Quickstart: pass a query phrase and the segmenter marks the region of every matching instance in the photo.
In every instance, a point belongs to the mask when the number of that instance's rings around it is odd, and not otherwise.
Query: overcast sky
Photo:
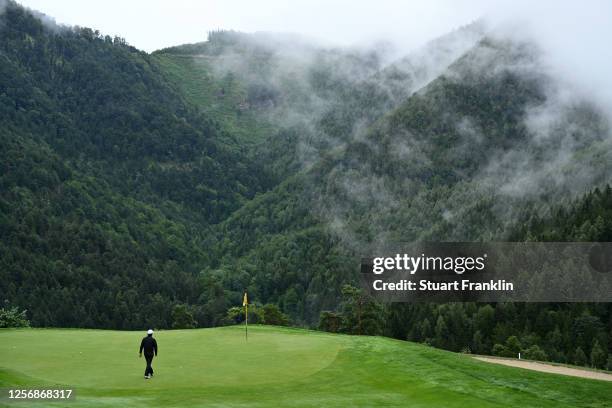
[[[404,48],[412,48],[453,28],[473,21],[486,12],[486,1],[476,0],[459,2],[450,0],[405,1],[311,0],[120,0],[89,1],[76,0],[18,0],[21,4],[40,11],[54,18],[59,23],[97,28],[105,34],[122,36],[131,44],[143,50],[150,51],[169,46],[204,40],[208,31],[218,29],[231,29],[248,32],[260,31],[293,32],[336,44],[351,45],[383,39],[392,39]]]
[[[218,29],[231,29],[247,32],[264,31],[297,33],[333,44],[352,45],[388,40],[397,45],[397,51],[404,53],[444,33],[483,17],[497,26],[508,20],[522,20],[528,24],[513,27],[509,32],[513,35],[527,34],[536,39],[549,55],[551,64],[564,76],[579,84],[581,88],[605,96],[612,111],[612,19],[612,0],[416,0],[412,1],[368,0],[111,0],[94,1],[74,0],[18,0],[21,4],[40,11],[54,18],[58,23],[85,26],[98,29],[105,34],[122,36],[132,45],[149,52],[163,47],[205,40],[207,31]]]

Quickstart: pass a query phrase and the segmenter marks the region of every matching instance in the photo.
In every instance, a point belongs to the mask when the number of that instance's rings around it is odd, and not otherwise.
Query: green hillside
[[[9,0],[0,2],[0,274],[0,316],[23,313],[33,327],[70,327],[125,330],[209,327],[239,322],[235,309],[245,288],[258,310],[281,311],[289,317],[267,321],[262,313],[259,321],[350,333],[381,335],[422,342],[453,351],[470,350],[488,355],[496,350],[530,351],[533,358],[612,369],[612,304],[378,304],[348,285],[357,283],[360,258],[376,253],[387,244],[407,241],[610,240],[612,197],[610,167],[612,160],[612,133],[608,118],[585,91],[568,89],[547,70],[546,51],[529,42],[518,42],[476,23],[447,34],[393,63],[379,48],[334,48],[310,43],[289,34],[213,32],[206,41],[147,53],[91,28],[60,27]]]
[[[345,336],[263,326],[250,327],[248,343],[241,327],[197,330],[161,331],[156,334],[160,348],[159,356],[154,362],[156,374],[152,380],[142,380],[144,361],[137,358],[137,349],[142,333],[89,330],[20,329],[0,331],[0,387],[39,387],[59,385],[76,389],[76,401],[64,405],[74,407],[105,406],[262,406],[378,406],[511,407],[600,407],[609,406],[610,383],[534,372],[475,361],[468,356],[438,350],[417,344],[376,337]],[[41,406],[23,402],[20,406]]]

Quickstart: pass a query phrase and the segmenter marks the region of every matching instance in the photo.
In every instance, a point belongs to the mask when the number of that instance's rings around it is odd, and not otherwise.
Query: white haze
[[[495,8],[487,13],[488,21],[497,27],[505,30],[511,36],[535,40],[545,53],[550,69],[554,71],[558,77],[566,80],[581,91],[585,96],[596,97],[604,104],[608,113],[612,112],[612,48],[609,43],[612,38],[612,2],[603,0],[577,1],[536,1],[514,0],[510,2],[496,2]]]
[[[204,40],[208,30],[229,29],[248,32],[262,31],[291,32],[336,45],[374,44],[380,41],[390,41],[401,53],[405,53],[453,29],[485,16],[492,24],[509,26],[512,34],[533,35],[548,54],[550,65],[571,82],[577,83],[580,88],[595,95],[612,108],[612,48],[609,43],[612,33],[612,2],[604,0],[579,1],[475,0],[458,1],[448,0],[416,1],[404,2],[387,0],[367,1],[338,0],[334,1],[314,0],[177,0],[170,2],[163,0],[106,0],[102,2],[85,2],[78,0],[20,0],[21,4],[48,14],[62,24],[87,26],[101,30],[105,34],[123,36],[134,46],[149,51],[173,45]],[[527,23],[520,26],[509,24],[512,20]]]
[[[94,3],[65,0],[24,0],[23,4],[56,17],[58,22],[99,28],[105,34],[124,36],[129,43],[149,51],[167,46],[204,40],[206,32],[217,29],[229,29],[248,32],[293,32],[319,43],[366,49],[381,42],[392,44],[396,51],[395,57],[410,55],[408,66],[414,68],[413,61],[425,74],[415,78],[412,85],[418,87],[437,76],[457,57],[474,44],[475,36],[451,37],[459,40],[444,53],[420,52],[419,47],[431,40],[480,18],[487,22],[488,34],[517,43],[535,42],[542,53],[536,61],[513,60],[509,61],[490,60],[485,47],[472,54],[471,68],[479,75],[494,75],[496,69],[541,73],[553,79],[546,90],[546,102],[527,111],[526,124],[530,134],[529,147],[549,147],[542,158],[520,147],[494,153],[488,165],[463,189],[454,189],[446,207],[441,201],[439,211],[444,220],[460,219],[471,208],[453,207],[452,202],[464,203],[469,201],[463,195],[475,194],[477,184],[482,195],[489,192],[505,197],[497,206],[500,219],[512,219],[512,200],[527,196],[535,200],[542,190],[556,189],[555,199],[567,193],[578,194],[603,181],[609,181],[610,141],[609,129],[592,129],[587,123],[577,122],[571,114],[582,102],[595,103],[608,118],[612,117],[612,48],[608,43],[612,35],[612,1],[545,1],[507,0],[494,2],[481,0],[463,1],[439,0],[424,2],[405,2],[382,0],[374,2],[302,0],[292,1],[139,1],[121,2],[116,0]],[[373,216],[382,219],[393,211],[397,197],[382,179],[369,173],[367,168],[357,171],[337,166],[330,176],[344,201],[334,200],[333,196],[320,198],[319,211],[334,231],[352,241],[357,239],[348,226],[351,209],[356,206],[371,207]],[[274,75],[269,78],[271,85],[293,77],[295,86],[308,86],[303,71],[317,62],[308,46],[289,44],[274,44],[281,58]],[[308,127],[334,102],[321,97],[305,88],[307,110],[288,105],[277,112],[284,124]],[[470,154],[472,145],[487,137],[466,118],[457,120],[457,128],[467,143],[456,154]],[[409,134],[393,135],[399,158],[419,157],[419,146]],[[247,79],[251,73],[240,55],[228,54],[218,61],[217,70],[239,72]],[[587,140],[602,151],[598,162],[586,163],[574,154]],[[299,140],[302,158],[306,165],[316,161],[319,152],[309,141]],[[353,141],[363,136],[362,125],[357,122],[351,136]],[[337,146],[343,143],[324,133],[316,138],[332,140],[325,146]],[[348,66],[337,73],[358,80]],[[383,243],[388,231],[372,231]],[[451,237],[465,239],[461,230]],[[376,197],[375,201],[362,202],[364,197]],[[406,185],[402,192],[412,191],[411,185]],[[411,225],[416,230],[427,227]],[[373,221],[371,225],[387,225]],[[430,203],[427,196],[421,202]]]

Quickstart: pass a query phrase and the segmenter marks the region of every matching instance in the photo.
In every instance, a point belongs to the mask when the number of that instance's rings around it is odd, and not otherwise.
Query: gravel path
[[[579,369],[530,361],[489,357],[474,356],[475,359],[487,362],[492,363],[538,371],[542,372],[559,374],[606,381],[612,381],[612,374],[594,371]]]

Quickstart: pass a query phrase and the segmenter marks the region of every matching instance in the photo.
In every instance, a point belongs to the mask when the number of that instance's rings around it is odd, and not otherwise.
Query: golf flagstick
[[[248,340],[248,299],[247,292],[245,291],[243,299],[243,305],[245,308],[245,338],[247,342]]]

